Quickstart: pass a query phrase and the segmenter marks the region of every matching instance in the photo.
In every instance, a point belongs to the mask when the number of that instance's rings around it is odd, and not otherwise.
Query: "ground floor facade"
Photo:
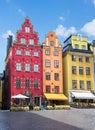
[[[70,90],[69,93],[69,101],[71,105],[74,105],[78,107],[89,107],[94,106],[95,100],[95,96],[93,92],[92,91],[82,90]]]

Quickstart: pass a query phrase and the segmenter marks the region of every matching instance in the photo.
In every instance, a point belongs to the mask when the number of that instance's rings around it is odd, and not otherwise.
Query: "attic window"
[[[53,34],[51,34],[51,37],[53,37]]]
[[[79,34],[78,33],[77,38],[80,42],[82,40],[82,36],[83,35]]]
[[[25,27],[25,32],[28,33],[30,32],[30,28],[29,27]]]

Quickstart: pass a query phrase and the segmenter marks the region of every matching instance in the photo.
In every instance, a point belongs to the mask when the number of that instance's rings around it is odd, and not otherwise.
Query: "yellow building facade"
[[[64,79],[63,77],[64,88],[64,92],[67,97],[68,97],[70,103],[71,102],[75,101],[75,99],[77,99],[85,101],[88,99],[89,99],[93,100],[95,97],[92,92],[94,92],[94,72],[93,61],[93,57],[92,46],[88,44],[86,37],[84,37],[80,35],[71,35],[70,37],[65,40],[63,50],[63,71]]]
[[[53,103],[58,104],[60,100],[67,100],[67,99],[63,93],[63,80],[62,63],[62,50],[61,43],[59,42],[57,37],[55,33],[53,32],[49,32],[46,36],[46,38],[44,42],[43,43],[43,93],[46,98],[51,104]]]

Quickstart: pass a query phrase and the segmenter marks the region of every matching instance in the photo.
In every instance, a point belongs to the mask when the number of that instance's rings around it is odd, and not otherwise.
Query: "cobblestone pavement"
[[[0,111],[0,130],[83,130],[79,128],[65,123],[55,120],[48,118],[42,115],[41,117],[40,113],[44,113],[45,115],[45,111],[41,111],[37,112],[38,113],[31,111],[33,112],[16,112],[4,111]],[[46,111],[46,116],[48,112],[52,112],[50,111]],[[52,111],[53,114],[56,111]]]
[[[63,123],[71,125],[79,128],[85,130],[95,130],[95,108],[91,109],[90,108],[88,109],[81,109],[71,108],[71,110],[52,110],[46,111],[48,110],[43,111],[39,111],[37,112],[33,111],[32,113],[35,113],[44,117],[50,118],[51,119],[56,120],[60,122],[64,122]]]
[[[71,108],[71,110],[44,110],[38,111],[20,112],[16,112],[4,111],[0,111],[0,130],[95,130],[95,109],[81,109]]]

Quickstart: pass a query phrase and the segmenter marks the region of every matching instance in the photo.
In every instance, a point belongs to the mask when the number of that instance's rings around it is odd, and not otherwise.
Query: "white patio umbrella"
[[[15,95],[10,98],[12,98],[17,99],[15,98],[22,99],[30,98],[26,96],[21,94],[17,94],[19,95]]]

